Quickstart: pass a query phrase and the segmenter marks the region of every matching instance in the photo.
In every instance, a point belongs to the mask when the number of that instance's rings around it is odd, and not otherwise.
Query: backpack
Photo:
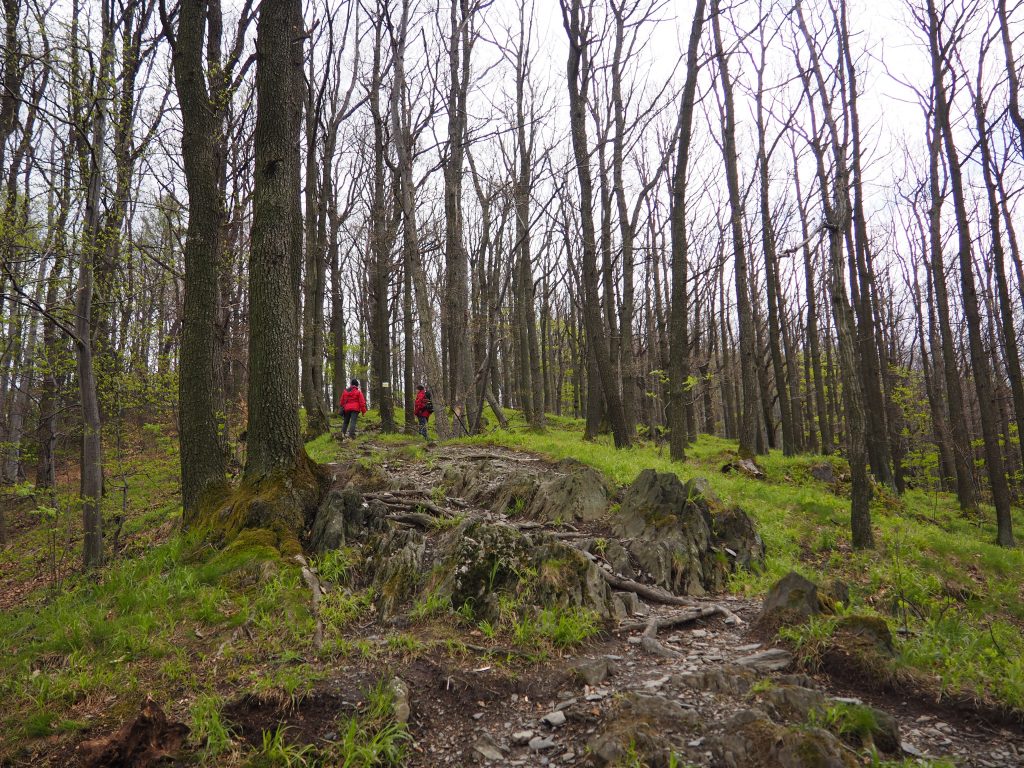
[[[434,407],[432,401],[431,395],[429,391],[424,391],[425,399],[425,404],[424,409],[427,414],[432,414],[434,411]]]

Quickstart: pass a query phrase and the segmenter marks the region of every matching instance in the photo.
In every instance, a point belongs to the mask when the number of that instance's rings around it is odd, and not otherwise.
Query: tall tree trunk
[[[301,226],[294,213],[299,197],[299,136],[301,120],[303,41],[301,6],[298,0],[262,0],[257,35],[255,154],[252,242],[249,264],[250,321],[247,459],[244,472],[245,481],[259,485],[261,479],[281,472],[290,473],[305,457],[298,417],[299,387],[296,354],[298,347],[297,267],[301,259]]]
[[[744,233],[735,136],[735,112],[731,80],[728,68],[728,60],[722,42],[719,5],[717,0],[711,0],[710,11],[715,42],[715,52],[723,94],[722,139],[723,153],[730,206],[730,220],[735,263],[734,267],[737,311],[739,326],[740,363],[742,390],[742,414],[739,421],[739,452],[742,457],[752,458],[757,452],[757,369],[754,324],[750,301]]]
[[[850,230],[849,173],[846,164],[846,149],[835,121],[816,45],[808,30],[800,2],[795,7],[798,24],[811,58],[811,71],[804,77],[804,87],[811,102],[810,77],[815,80],[830,144],[832,148],[834,181],[830,186],[821,141],[812,142],[829,244],[829,276],[833,316],[837,331],[841,381],[847,425],[847,454],[851,470],[851,523],[852,543],[855,548],[873,548],[874,542],[869,508],[872,491],[868,474],[865,404],[861,381],[854,315],[846,290],[845,274],[847,265],[844,256],[845,235]]]
[[[943,242],[941,230],[941,210],[944,196],[941,190],[940,177],[941,136],[938,128],[929,120],[929,187],[931,200],[929,210],[929,265],[936,302],[936,309],[940,333],[943,368],[949,415],[949,425],[954,438],[952,442],[958,502],[963,512],[974,512],[977,508],[977,498],[973,470],[973,451],[964,413],[964,400],[961,387],[960,373],[955,352],[943,255]]]
[[[686,61],[686,73],[681,100],[677,133],[676,160],[671,186],[672,199],[670,217],[672,258],[671,273],[671,298],[669,328],[669,417],[670,455],[675,460],[684,460],[688,433],[685,422],[685,402],[689,389],[688,290],[688,242],[686,222],[686,187],[698,67],[698,58],[707,0],[697,0],[688,41]]]
[[[619,448],[628,447],[631,443],[607,342],[599,311],[596,233],[593,218],[593,191],[586,126],[586,103],[590,81],[589,38],[590,33],[589,20],[583,19],[582,0],[560,0],[564,27],[568,35],[569,51],[567,62],[571,134],[580,188],[583,243],[582,253],[583,315],[592,364],[591,368],[598,376],[590,378],[589,400],[594,401],[594,385],[598,383],[608,410],[615,446]],[[614,300],[612,296],[605,296],[606,301]]]
[[[1005,353],[1007,374],[1009,379],[1017,428],[1018,446],[1024,446],[1024,388],[1013,306],[1010,297],[1002,238],[1001,214],[993,171],[994,166],[985,115],[985,104],[981,95],[981,82],[973,102],[982,158],[982,166],[989,209],[989,220],[996,285],[1000,314],[1000,325]],[[1009,440],[1007,439],[1007,449],[1009,452]]]
[[[928,0],[927,9],[932,71],[932,88],[935,101],[934,120],[943,140],[958,231],[958,249],[961,291],[968,332],[971,364],[975,380],[987,470],[997,517],[997,543],[1002,546],[1013,546],[1014,542],[1008,485],[999,443],[999,430],[992,374],[982,337],[981,320],[975,281],[969,218],[958,152],[956,148],[944,75],[951,63],[944,58],[944,51],[948,53],[948,42],[942,39],[939,16],[934,0]]]
[[[186,527],[194,520],[204,499],[218,496],[226,489],[224,452],[219,426],[224,418],[222,388],[218,396],[218,382],[224,383],[217,370],[225,357],[217,342],[218,280],[223,251],[224,201],[218,171],[224,163],[223,147],[218,139],[224,128],[223,109],[215,104],[218,94],[208,92],[204,64],[204,42],[209,22],[209,50],[215,53],[219,47],[219,21],[204,0],[182,0],[172,61],[182,116],[182,156],[189,199],[189,216],[184,252],[185,275],[179,374],[179,429],[183,514]]]
[[[78,126],[78,138],[80,165],[87,182],[83,220],[84,234],[80,257],[75,308],[75,344],[80,397],[83,419],[80,489],[84,530],[83,563],[86,570],[103,564],[103,534],[100,504],[103,490],[101,422],[93,355],[91,318],[94,288],[93,269],[102,246],[101,237],[102,227],[100,210],[106,124],[105,100],[109,86],[110,61],[113,55],[113,29],[112,8],[104,1],[101,10],[101,40],[100,65],[95,84],[96,89],[90,136],[86,139],[84,123]],[[72,38],[77,40],[77,30],[73,29]]]

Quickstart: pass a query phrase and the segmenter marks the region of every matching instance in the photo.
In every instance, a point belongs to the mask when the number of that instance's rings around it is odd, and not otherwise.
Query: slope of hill
[[[706,478],[721,507],[739,506],[754,518],[768,551],[764,569],[733,573],[726,594],[702,598],[681,609],[642,597],[628,605],[630,616],[604,617],[590,610],[540,602],[517,585],[501,587],[496,564],[487,582],[498,597],[492,613],[450,600],[441,590],[391,593],[376,577],[370,537],[313,557],[306,568],[279,553],[255,531],[218,552],[179,530],[175,442],[148,427],[108,485],[111,563],[91,578],[76,574],[78,522],[71,496],[7,498],[14,540],[0,555],[0,631],[8,648],[0,663],[0,765],[100,764],[119,728],[135,721],[147,696],[180,731],[165,727],[161,744],[182,765],[460,765],[491,760],[496,764],[729,764],[745,765],[729,735],[747,728],[839,760],[899,764],[1015,765],[1020,763],[1020,713],[1024,710],[1023,553],[995,547],[992,519],[965,520],[947,495],[913,489],[900,499],[878,490],[872,509],[880,548],[870,553],[850,549],[842,462],[837,459],[764,457],[765,480],[720,471],[733,458],[729,441],[702,437],[681,466],[653,445],[618,452],[603,442],[583,443],[579,423],[555,419],[546,433],[532,433],[513,422],[513,429],[442,446],[372,432],[343,445],[326,436],[307,445],[312,457],[331,466],[339,494],[347,488],[386,505],[403,542],[420,536],[428,553],[469,524],[511,526],[535,541],[612,541],[602,524],[575,526],[568,520],[526,521],[514,500],[503,510],[460,498],[451,488],[452,470],[487,463],[557,473],[556,461],[569,457],[599,470],[612,485],[612,517],[622,491],[644,468]],[[850,597],[827,613],[774,633],[757,624],[761,595],[791,569],[821,583],[841,578]],[[835,648],[851,617],[883,622],[897,639],[884,664],[851,677],[835,665]],[[747,665],[746,657],[777,647],[787,670]],[[518,583],[541,579],[558,558],[549,558],[537,568],[516,571]],[[652,621],[679,623],[643,641]],[[890,714],[900,735],[896,746],[884,742]]]

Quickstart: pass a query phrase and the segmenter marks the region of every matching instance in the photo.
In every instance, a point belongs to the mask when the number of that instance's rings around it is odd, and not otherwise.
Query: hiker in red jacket
[[[423,385],[418,385],[414,408],[414,413],[417,418],[419,426],[417,431],[426,439],[428,439],[427,426],[429,418],[433,411],[433,406],[430,394]]]
[[[365,414],[367,410],[365,397],[359,387],[359,379],[352,379],[349,387],[344,390],[340,397],[339,404],[343,417],[342,437],[355,437],[357,421],[360,414]]]

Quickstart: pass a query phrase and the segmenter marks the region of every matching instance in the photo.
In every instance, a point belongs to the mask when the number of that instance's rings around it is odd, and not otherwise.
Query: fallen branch
[[[731,611],[718,604],[711,604],[669,616],[658,618],[653,618],[647,622],[639,622],[620,626],[616,631],[620,632],[644,629],[645,634],[653,628],[655,634],[660,631],[690,623],[717,615],[736,617]]]
[[[313,646],[315,650],[319,652],[322,648],[323,644],[323,623],[320,613],[319,608],[322,592],[320,581],[318,576],[308,565],[302,564],[302,576],[304,580],[310,588],[312,593],[312,612],[316,621],[316,626],[313,641]]]
[[[684,606],[692,606],[697,605],[696,600],[675,595],[660,588],[642,584],[611,573],[601,568],[597,569],[610,586],[621,591],[631,592],[652,602],[669,605]]]
[[[423,513],[409,512],[404,512],[400,513],[394,513],[387,515],[387,519],[402,523],[413,525],[425,529],[429,529],[434,526],[436,519]]]

